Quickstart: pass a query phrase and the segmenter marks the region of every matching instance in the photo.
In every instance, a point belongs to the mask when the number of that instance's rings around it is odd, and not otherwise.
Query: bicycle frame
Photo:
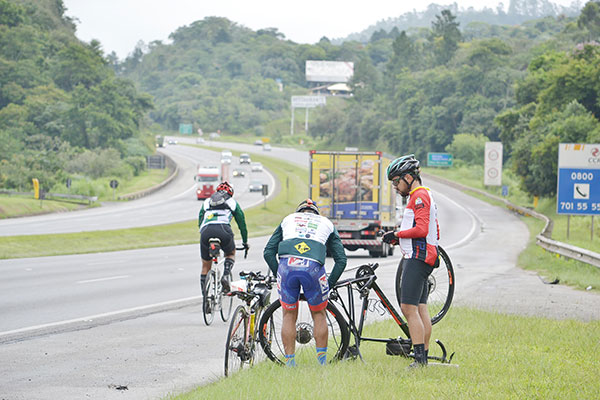
[[[363,341],[386,343],[403,343],[413,345],[410,341],[410,334],[407,324],[396,310],[382,290],[375,282],[377,278],[374,271],[378,266],[378,264],[368,264],[359,267],[356,274],[356,278],[346,279],[337,283],[330,293],[330,300],[338,304],[345,314],[347,319],[348,327],[355,341],[353,347],[360,359],[364,362],[360,349],[360,343]],[[373,338],[362,336],[367,311],[369,302],[369,292],[373,290],[385,308],[402,331],[406,336],[406,340],[400,337],[396,339]],[[443,363],[450,363],[454,353],[448,359],[446,358],[447,352],[442,342],[438,340],[436,340],[442,351],[442,357],[430,356],[427,358],[439,361]],[[356,322],[356,311],[353,291],[357,290],[363,302],[360,309],[360,318],[357,327]],[[343,287],[347,288],[347,305],[337,291]],[[413,356],[405,352],[405,356]]]

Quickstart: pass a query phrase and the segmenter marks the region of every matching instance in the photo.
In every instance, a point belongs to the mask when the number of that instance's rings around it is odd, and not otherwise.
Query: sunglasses
[[[402,177],[399,176],[394,178],[391,181],[393,186],[397,186],[402,178]]]

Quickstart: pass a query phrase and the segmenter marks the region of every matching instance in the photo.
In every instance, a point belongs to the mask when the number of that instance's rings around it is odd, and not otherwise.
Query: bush
[[[144,156],[128,156],[124,161],[133,168],[133,176],[137,176],[146,169],[146,160]]]
[[[470,165],[483,165],[484,161],[485,143],[489,141],[487,137],[483,135],[464,134],[458,134],[454,136],[452,143],[446,146],[446,151],[452,154],[454,159],[461,160]]]
[[[85,175],[95,179],[103,176],[114,175],[126,177],[133,174],[132,169],[126,170],[128,167],[121,159],[119,153],[116,149],[110,148],[97,151],[86,150],[78,155],[68,162],[66,168],[69,173]]]

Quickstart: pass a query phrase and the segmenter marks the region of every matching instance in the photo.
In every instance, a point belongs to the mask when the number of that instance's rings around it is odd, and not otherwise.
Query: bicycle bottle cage
[[[253,291],[255,293],[259,296],[259,305],[262,307],[266,306],[270,304],[270,294],[271,292],[267,285],[263,283],[258,283],[255,287]]]
[[[209,241],[209,254],[211,258],[218,258],[221,250],[221,240],[218,238],[210,238]]]

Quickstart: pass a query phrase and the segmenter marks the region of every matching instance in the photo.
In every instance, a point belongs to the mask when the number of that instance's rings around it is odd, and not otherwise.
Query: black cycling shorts
[[[219,238],[221,241],[221,248],[225,254],[232,253],[235,249],[234,234],[229,224],[222,224],[208,224],[203,227],[200,232],[200,252],[202,260],[211,260],[209,253],[209,239],[214,238]]]
[[[412,258],[403,259],[403,267],[401,281],[401,303],[415,305],[427,303],[428,293],[427,281],[429,276],[433,271],[433,267],[420,260]]]

